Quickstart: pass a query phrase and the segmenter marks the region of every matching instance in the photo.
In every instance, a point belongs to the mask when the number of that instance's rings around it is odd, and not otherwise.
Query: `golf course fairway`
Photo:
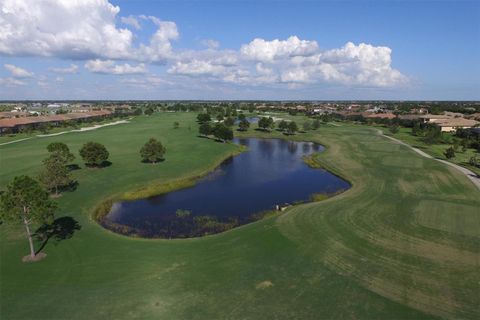
[[[43,138],[37,137],[17,143],[0,146],[0,190],[16,176],[24,174],[36,176],[47,153],[46,146],[52,142],[64,142],[77,157],[74,162],[81,168],[72,172],[79,187],[55,200],[60,204],[55,217],[72,217],[81,227],[71,238],[60,241],[50,240],[43,250],[48,256],[40,262],[23,263],[21,258],[29,251],[22,227],[0,224],[0,319],[443,319],[479,319],[480,313],[480,193],[467,178],[453,168],[431,159],[423,158],[408,148],[379,135],[375,129],[365,126],[341,123],[337,126],[323,125],[317,130],[298,134],[288,139],[319,142],[327,148],[319,157],[323,167],[349,181],[353,185],[348,191],[324,201],[301,204],[272,217],[219,234],[195,239],[169,240],[130,238],[105,230],[92,219],[93,209],[105,199],[128,192],[148,193],[148,187],[204,174],[214,168],[225,158],[240,151],[237,145],[197,137],[198,127],[195,113],[157,113],[152,116],[137,117],[125,124]],[[79,148],[88,140],[104,144],[110,153],[111,166],[99,169],[86,168],[78,155]],[[155,165],[141,163],[139,153],[141,146],[151,137],[159,139],[167,148],[164,162]],[[265,133],[251,129],[243,136],[282,137],[279,132]],[[178,129],[172,128],[175,121],[181,123]]]

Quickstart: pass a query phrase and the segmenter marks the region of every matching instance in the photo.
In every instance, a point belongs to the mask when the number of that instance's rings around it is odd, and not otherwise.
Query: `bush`
[[[455,151],[453,147],[450,147],[445,150],[444,154],[447,159],[450,159],[455,157]]]

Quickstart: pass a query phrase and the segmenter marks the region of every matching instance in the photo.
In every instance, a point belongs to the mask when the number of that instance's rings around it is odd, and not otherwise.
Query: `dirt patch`
[[[256,289],[260,289],[261,290],[266,289],[273,286],[273,283],[269,280],[265,280],[267,281],[263,281],[259,283],[258,284],[257,282]]]
[[[24,256],[22,259],[23,262],[37,262],[45,258],[46,258],[47,254],[42,252],[40,252],[33,257],[30,255]]]

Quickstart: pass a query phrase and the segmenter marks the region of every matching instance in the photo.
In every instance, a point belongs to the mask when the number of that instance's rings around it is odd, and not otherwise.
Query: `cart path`
[[[64,131],[56,133],[40,135],[36,135],[35,137],[30,137],[12,141],[3,143],[0,143],[0,146],[11,144],[24,141],[27,140],[37,137],[42,138],[47,137],[56,136],[68,133],[80,132],[84,132],[98,129],[104,127],[121,124],[129,123],[129,121],[127,120],[120,120],[118,121],[104,124],[100,125],[95,125],[91,127],[86,127],[72,130]]]
[[[410,145],[402,141],[392,137],[385,135],[382,130],[377,130],[378,134],[389,139],[407,147],[424,157],[436,160],[452,167],[456,169],[462,173],[480,190],[480,177],[470,170],[461,166],[445,160],[435,158],[421,150]]]

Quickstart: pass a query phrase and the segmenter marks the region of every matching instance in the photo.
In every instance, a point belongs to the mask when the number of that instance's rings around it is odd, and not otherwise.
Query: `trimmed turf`
[[[472,148],[467,148],[464,152],[460,146],[459,150],[455,152],[455,158],[447,159],[444,153],[446,149],[452,146],[451,144],[441,143],[432,144],[428,144],[423,141],[421,137],[414,136],[411,132],[411,128],[401,128],[397,133],[393,134],[385,127],[379,127],[385,134],[401,140],[406,143],[425,152],[430,155],[436,158],[449,161],[464,167],[479,175],[480,175],[480,168],[473,166],[469,163],[471,157],[479,155],[477,151]]]
[[[81,169],[73,172],[79,181],[78,189],[59,198],[61,208],[58,216],[73,216],[83,227],[73,237],[56,244],[53,240],[44,248],[48,258],[38,263],[24,264],[20,258],[27,253],[27,243],[20,229],[0,225],[0,319],[146,319],[293,319],[380,319],[479,318],[480,287],[480,230],[473,227],[479,223],[480,195],[468,179],[449,167],[430,159],[422,158],[410,150],[376,134],[374,130],[365,126],[322,126],[318,131],[295,136],[291,139],[308,139],[326,144],[327,150],[319,157],[324,166],[352,182],[353,187],[345,193],[325,201],[297,206],[280,215],[218,235],[198,239],[178,240],[151,240],[127,238],[104,230],[90,219],[90,210],[104,198],[149,184],[195,175],[210,169],[223,158],[237,150],[236,145],[219,143],[196,137],[195,114],[160,114],[136,119],[130,124],[55,137],[30,140],[0,147],[1,159],[0,184],[2,188],[14,175],[37,172],[47,144],[54,141],[65,141],[75,153],[84,142],[92,140],[104,143],[110,152],[113,165],[103,169]],[[140,163],[138,150],[149,137],[159,138],[167,147],[166,161],[156,166]],[[251,130],[246,135],[271,136],[279,133],[267,134]],[[180,121],[181,129],[173,129],[173,121]]]

